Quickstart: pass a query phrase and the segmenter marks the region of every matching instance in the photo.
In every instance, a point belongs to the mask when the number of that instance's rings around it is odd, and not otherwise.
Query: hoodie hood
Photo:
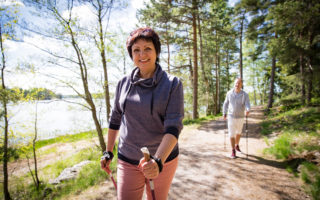
[[[132,85],[139,85],[143,87],[153,87],[157,85],[161,78],[163,74],[163,71],[160,65],[156,63],[156,68],[154,74],[152,78],[144,79],[140,77],[140,69],[137,67],[133,70],[130,77],[130,81]]]
[[[126,105],[127,97],[129,94],[131,90],[133,85],[136,86],[140,86],[146,88],[151,88],[156,86],[160,81],[164,73],[164,72],[159,64],[156,63],[156,68],[154,74],[152,78],[144,79],[140,77],[140,70],[138,67],[134,68],[130,76],[130,85],[128,90],[126,94],[124,95],[126,96],[125,99],[123,106],[123,113],[125,113],[125,109]],[[150,105],[151,115],[153,114],[154,94],[154,91],[152,89],[151,101]]]

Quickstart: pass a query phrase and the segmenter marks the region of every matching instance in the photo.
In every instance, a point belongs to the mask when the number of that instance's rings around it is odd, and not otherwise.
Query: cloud
[[[131,5],[133,9],[139,9],[144,7],[144,4],[145,2],[148,3],[151,1],[149,0],[131,0]]]

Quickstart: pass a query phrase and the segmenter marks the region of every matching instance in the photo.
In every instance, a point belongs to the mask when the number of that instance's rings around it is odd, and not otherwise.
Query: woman
[[[114,147],[117,134],[120,129],[120,134],[118,148],[118,155],[117,178],[118,183],[117,196],[119,200],[138,200],[142,199],[145,184],[147,188],[147,198],[152,200],[148,179],[153,179],[155,196],[157,200],[167,199],[169,189],[177,167],[179,150],[177,141],[182,128],[182,120],[184,115],[183,94],[183,87],[181,81],[176,77],[168,75],[159,64],[159,58],[161,47],[159,37],[155,31],[150,28],[139,28],[131,33],[126,43],[128,52],[136,67],[132,70],[131,75],[125,77],[118,83],[115,94],[115,100],[109,124],[107,148],[104,154],[105,159],[101,160],[101,167],[108,172],[109,166],[113,156],[112,151]],[[147,147],[153,157],[149,162],[145,161],[140,150],[143,147]]]

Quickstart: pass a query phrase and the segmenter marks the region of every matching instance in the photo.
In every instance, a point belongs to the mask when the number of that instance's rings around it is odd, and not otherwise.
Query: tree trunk
[[[299,57],[300,65],[299,63],[300,67],[301,81],[301,102],[303,106],[305,103],[305,92],[306,94],[305,89],[305,76],[303,62],[303,56],[301,51]]]
[[[313,69],[311,65],[311,59],[312,58],[308,57],[308,72],[309,70],[308,78],[309,76],[308,80],[308,84],[307,99],[307,105],[310,106],[311,104],[312,95],[313,83]]]
[[[220,112],[218,111],[219,103],[219,55],[218,51],[219,53],[218,42],[218,33],[216,32],[215,38],[216,38],[215,55],[215,67],[216,65],[215,72],[215,98],[214,103],[215,101],[214,108],[214,115],[216,115]]]
[[[90,110],[92,114],[92,117],[94,121],[99,140],[101,149],[102,152],[106,150],[106,146],[103,135],[103,132],[97,116],[95,104],[94,103],[91,94],[89,90],[87,73],[87,69],[82,53],[75,40],[73,32],[70,26],[68,26],[70,37],[71,37],[72,45],[77,55],[78,62],[82,82],[84,91],[85,93],[85,99],[86,101],[89,105],[91,109]]]
[[[190,77],[191,86],[194,87],[194,83],[193,85],[194,81],[192,64],[191,56],[192,57],[190,42],[189,37],[188,30],[186,30],[188,41],[188,52],[189,56],[188,54],[189,60],[189,67],[188,65],[189,69]]]
[[[209,83],[208,79],[206,75],[205,68],[203,60],[203,49],[202,38],[201,29],[200,18],[199,16],[197,17],[198,21],[198,29],[200,44],[200,63],[202,74],[202,78],[205,84],[205,86],[207,89],[205,91],[206,100],[207,104],[206,107],[207,105],[207,114],[208,116],[209,106]]]
[[[34,161],[35,175],[35,179],[34,179],[37,190],[39,190],[40,182],[38,177],[37,164],[36,148],[37,132],[37,103],[39,102],[36,102],[36,106],[35,121],[35,133],[33,141],[33,155]],[[39,98],[38,99],[39,101]]]
[[[239,60],[240,59],[239,67],[240,77],[242,80],[243,82],[243,59],[242,44],[243,40],[242,42],[243,36],[243,30],[245,15],[245,13],[243,13],[241,17],[240,24],[240,34],[239,38],[240,46],[240,53],[239,58],[240,56]]]
[[[230,77],[229,68],[230,70],[229,65],[229,49],[227,49],[226,56],[227,56],[226,59],[226,69],[227,83],[227,91],[231,90],[230,89],[230,84],[229,79],[230,81]]]
[[[166,40],[167,50],[168,54],[167,52],[168,56],[167,54],[168,57],[167,58],[168,72],[169,74],[170,72],[170,50],[169,37],[168,26],[166,26]]]
[[[102,25],[102,18],[101,14],[102,8],[99,8],[98,12],[100,13],[98,15],[99,29],[100,49],[99,47],[101,59],[104,75],[104,85],[103,83],[105,101],[106,107],[106,118],[109,123],[110,113],[110,100],[109,85],[107,68],[106,53],[105,54],[106,49],[104,41],[104,33]],[[100,4],[99,5],[100,7]]]
[[[4,94],[1,98],[3,108],[4,124],[4,131],[3,150],[3,177],[4,175],[3,183],[3,187],[4,199],[7,200],[11,200],[11,197],[8,188],[8,159],[9,161],[8,154],[8,131],[9,125],[8,121],[7,100],[7,95]],[[4,72],[6,65],[4,52],[3,41],[1,25],[0,26],[0,44],[2,59],[1,77],[2,89],[6,91]]]
[[[257,105],[256,90],[256,86],[255,82],[256,80],[255,76],[253,77],[252,78],[253,91],[254,99],[254,105]]]
[[[271,109],[273,104],[274,87],[275,72],[276,66],[276,57],[273,57],[272,60],[272,68],[271,72],[270,85],[270,89],[268,103],[267,109]]]
[[[197,4],[196,0],[193,0],[192,3],[193,8],[192,13],[192,18],[193,36],[193,63],[194,67],[193,74],[193,86],[194,84],[193,91],[193,119],[199,118],[198,117],[198,109],[197,111],[198,105],[198,73],[197,54],[197,26],[196,22],[197,14]]]

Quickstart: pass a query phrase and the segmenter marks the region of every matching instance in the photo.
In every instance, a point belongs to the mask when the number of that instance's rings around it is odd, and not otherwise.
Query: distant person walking
[[[126,43],[128,52],[136,67],[132,71],[130,75],[126,76],[119,81],[116,89],[114,105],[109,124],[107,148],[104,153],[104,158],[101,162],[101,168],[106,171],[110,171],[109,165],[113,157],[113,151],[118,132],[120,133],[119,137],[117,171],[117,200],[141,200],[146,186],[147,196],[148,200],[152,199],[150,186],[148,179],[153,179],[154,187],[155,199],[160,200],[167,200],[169,190],[178,165],[178,157],[179,153],[178,142],[179,135],[183,127],[182,121],[184,114],[183,85],[179,78],[168,74],[163,70],[159,64],[159,60],[161,48],[160,40],[158,35],[152,28],[138,28],[130,34]],[[150,161],[145,160],[143,154],[140,149],[145,146],[150,150],[151,157]]]
[[[248,94],[244,91],[242,89],[242,82],[241,78],[237,78],[234,84],[234,88],[227,92],[227,93],[223,106],[223,110],[224,120],[228,120],[228,131],[230,139],[232,150],[231,158],[236,158],[236,151],[241,152],[239,145],[242,130],[244,122],[244,117],[249,115],[250,109],[250,105],[249,98]]]

